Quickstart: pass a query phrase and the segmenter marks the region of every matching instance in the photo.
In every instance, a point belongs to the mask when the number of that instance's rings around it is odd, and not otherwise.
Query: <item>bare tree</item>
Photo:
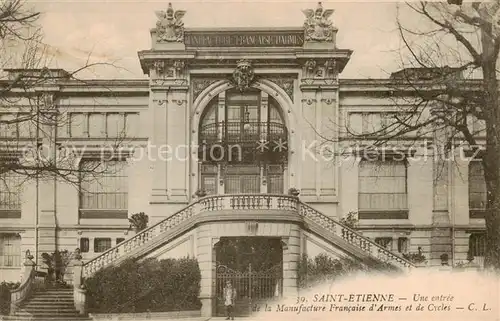
[[[83,180],[93,180],[97,174],[109,173],[110,169],[96,162],[77,163],[74,149],[68,148],[60,138],[61,129],[67,127],[70,120],[68,107],[58,103],[57,92],[51,91],[50,87],[72,84],[86,85],[86,81],[77,77],[81,72],[102,65],[115,67],[112,63],[106,62],[91,63],[90,53],[85,62],[77,69],[70,72],[61,70],[50,69],[46,67],[52,60],[51,47],[44,43],[42,29],[38,24],[40,13],[31,9],[23,0],[5,0],[0,5],[0,66],[2,70],[0,82],[0,181],[15,173],[17,186],[30,179],[59,179],[79,187]],[[108,158],[119,155],[118,151],[124,147],[125,127],[122,132],[112,138],[106,140],[107,149],[102,156]],[[109,96],[114,95],[109,88]],[[9,184],[1,184],[7,189]]]
[[[460,6],[436,2],[409,3],[398,11],[397,25],[402,45],[399,51],[403,67],[401,71],[392,74],[391,79],[385,83],[387,85],[386,98],[391,98],[398,111],[385,114],[385,118],[376,126],[362,133],[346,128],[347,134],[352,138],[371,142],[374,146],[383,146],[397,140],[416,141],[431,137],[442,153],[451,153],[454,147],[467,145],[471,152],[480,151],[486,184],[487,198],[485,211],[486,239],[485,267],[500,270],[500,107],[497,74],[497,66],[500,44],[498,29],[500,2],[476,3]]]

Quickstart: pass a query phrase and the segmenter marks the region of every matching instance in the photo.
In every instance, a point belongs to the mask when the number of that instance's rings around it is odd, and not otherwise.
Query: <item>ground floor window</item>
[[[375,243],[376,243],[384,248],[388,250],[392,250],[392,245],[393,239],[389,237],[378,237],[380,238],[375,238]]]
[[[485,233],[472,233],[469,238],[469,251],[468,256],[473,257],[471,258],[478,257],[482,257],[485,255],[486,243]]]
[[[408,245],[409,241],[408,238],[404,237],[399,237],[398,240],[398,252],[401,253],[407,253],[408,251]]]
[[[103,252],[111,248],[112,244],[110,243],[112,242],[111,238],[95,238],[94,241],[94,252],[97,253]]]
[[[21,266],[21,237],[17,234],[0,234],[0,266],[9,267],[17,267]]]

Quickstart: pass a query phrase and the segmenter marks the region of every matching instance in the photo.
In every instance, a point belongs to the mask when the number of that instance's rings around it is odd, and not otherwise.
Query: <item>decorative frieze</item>
[[[310,81],[318,80],[337,80],[338,76],[338,68],[337,63],[335,59],[307,59],[303,64],[303,82],[310,78]]]
[[[150,68],[155,72],[151,74],[152,80],[163,79],[183,79],[185,75],[185,70],[187,64],[185,60],[179,59],[163,59],[159,60],[155,60],[150,64]]]

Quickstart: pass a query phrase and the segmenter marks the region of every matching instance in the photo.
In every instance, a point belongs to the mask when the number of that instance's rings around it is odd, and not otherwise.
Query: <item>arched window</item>
[[[200,165],[200,187],[210,194],[221,193],[259,193],[263,191],[270,193],[283,193],[284,185],[283,176],[288,154],[288,134],[280,107],[276,100],[260,90],[250,90],[243,92],[233,89],[220,94],[209,103],[201,117],[199,132],[200,151],[199,155]]]

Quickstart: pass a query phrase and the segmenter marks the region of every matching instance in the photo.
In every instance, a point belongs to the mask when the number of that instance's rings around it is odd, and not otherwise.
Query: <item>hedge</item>
[[[310,258],[304,254],[298,264],[298,284],[300,288],[308,288],[326,282],[330,282],[338,278],[348,276],[360,272],[389,272],[391,273],[398,272],[398,269],[386,263],[379,263],[368,266],[363,265],[362,263],[353,259],[346,258],[336,259],[324,254],[320,254],[313,258]]]
[[[125,313],[158,312],[197,310],[201,309],[201,303],[198,298],[200,290],[201,273],[196,259],[184,258],[182,259],[170,259],[162,260],[150,259],[140,262],[129,260],[116,267],[109,267],[99,271],[90,278],[84,281],[84,286],[87,292],[89,313]]]
[[[0,285],[0,315],[8,315],[10,311],[11,295],[10,289],[17,289],[20,285],[20,283],[18,282],[1,282]]]

